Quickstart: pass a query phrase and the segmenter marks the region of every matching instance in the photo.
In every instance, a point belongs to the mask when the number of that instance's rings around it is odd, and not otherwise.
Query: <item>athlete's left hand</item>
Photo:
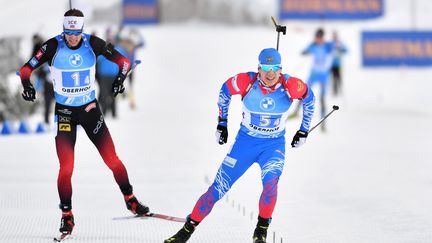
[[[123,83],[126,77],[124,75],[120,74],[115,78],[115,79],[112,85],[112,92],[114,97],[116,97],[119,93],[123,93],[125,91],[125,87],[124,87]]]
[[[227,143],[228,135],[228,130],[226,126],[219,124],[218,123],[216,134],[216,139],[219,144],[222,145],[226,143]]]
[[[291,145],[293,148],[297,148],[303,145],[306,141],[307,135],[308,137],[308,132],[303,132],[305,131],[298,130],[296,134],[295,134],[291,143]]]

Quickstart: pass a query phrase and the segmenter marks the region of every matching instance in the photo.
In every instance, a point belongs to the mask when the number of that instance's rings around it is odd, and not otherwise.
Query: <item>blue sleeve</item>
[[[303,50],[301,54],[304,55],[308,54],[312,52],[312,48],[313,44],[314,43],[310,44],[307,48]]]
[[[315,97],[313,92],[311,88],[309,86],[308,88],[308,93],[306,97],[302,100],[303,111],[303,115],[302,122],[300,128],[301,131],[308,132],[310,128],[312,119],[314,114],[315,106]]]
[[[333,51],[336,47],[336,45],[332,42],[327,42],[326,45],[326,49],[327,53],[332,53]]]
[[[228,112],[229,107],[231,100],[231,95],[230,93],[227,85],[226,82],[225,82],[220,90],[219,95],[218,105],[219,111],[219,119],[224,120],[218,123],[220,124],[221,125],[227,126]]]

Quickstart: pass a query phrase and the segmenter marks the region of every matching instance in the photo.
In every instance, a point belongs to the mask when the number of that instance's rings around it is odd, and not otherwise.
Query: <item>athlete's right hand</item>
[[[298,130],[292,140],[291,145],[293,148],[297,148],[303,145],[306,141],[307,135],[308,137],[308,132],[303,131],[299,130]]]
[[[36,92],[33,86],[30,81],[23,81],[22,84],[24,89],[22,93],[22,95],[23,99],[27,101],[32,101],[33,103],[36,97],[35,96]]]
[[[219,144],[222,145],[226,143],[227,143],[228,135],[228,131],[227,127],[219,124],[217,127],[216,135],[216,139]]]

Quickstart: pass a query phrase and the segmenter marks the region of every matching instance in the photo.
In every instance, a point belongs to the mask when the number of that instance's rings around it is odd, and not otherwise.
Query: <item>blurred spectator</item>
[[[49,68],[46,63],[39,68],[35,71],[36,79],[37,79],[36,83],[36,87],[40,87],[43,94],[44,100],[44,121],[46,125],[50,124],[49,116],[51,112],[51,108],[54,100],[54,93],[52,81],[49,77]],[[44,42],[43,38],[38,34],[34,34],[32,38],[32,42],[33,46],[32,55],[30,56],[36,56],[41,48]]]
[[[118,66],[101,55],[98,57],[96,65],[96,80],[99,86],[99,91],[98,98],[101,108],[102,112],[106,117],[110,111],[113,118],[117,118],[117,110],[116,99],[112,95],[112,82],[118,74]],[[105,38],[107,43],[115,44],[115,40],[110,27],[107,27],[105,34]],[[93,31],[92,35],[97,35]]]
[[[334,47],[332,42],[326,42],[324,38],[324,30],[320,28],[315,33],[314,41],[302,52],[302,55],[309,55],[309,54],[313,56],[313,63],[311,69],[310,75],[307,81],[308,86],[311,87],[317,84],[320,86],[320,97],[321,117],[324,117],[326,113],[326,105],[325,98],[327,91],[328,81],[333,61],[333,51]],[[290,117],[291,118],[296,117],[299,110],[301,106],[297,106],[294,112]],[[325,124],[323,123],[321,127],[322,130],[325,130]]]
[[[332,66],[331,68],[332,80],[333,93],[336,97],[341,92],[342,82],[342,72],[341,61],[342,55],[346,53],[347,49],[345,45],[339,39],[338,34],[335,30],[333,33],[333,38],[334,52],[334,56]]]
[[[133,63],[137,60],[136,55],[138,49],[144,47],[144,41],[142,36],[137,29],[130,27],[126,27],[122,26],[119,31],[116,38],[119,50],[122,54],[130,59]],[[129,75],[129,87],[128,93],[129,104],[132,109],[135,109],[136,105],[134,94],[133,84],[134,74],[132,71]]]

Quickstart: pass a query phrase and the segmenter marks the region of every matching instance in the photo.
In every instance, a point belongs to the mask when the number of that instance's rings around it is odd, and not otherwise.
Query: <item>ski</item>
[[[136,219],[155,218],[161,219],[178,222],[186,222],[186,219],[184,218],[176,217],[162,214],[154,213],[148,213],[148,214],[140,216],[138,215],[128,216],[120,217],[116,217],[112,219],[115,220],[125,220]]]
[[[63,233],[58,237],[54,237],[53,242],[61,242],[66,241],[66,240],[71,238],[71,234],[69,233]]]

